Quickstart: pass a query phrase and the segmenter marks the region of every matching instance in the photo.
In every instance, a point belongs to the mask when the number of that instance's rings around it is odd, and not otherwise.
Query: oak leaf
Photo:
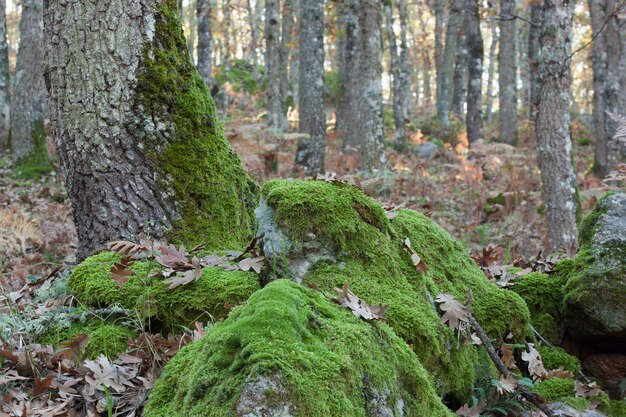
[[[523,360],[528,363],[528,369],[534,380],[540,378],[548,372],[544,367],[540,353],[535,349],[533,343],[527,343],[528,351],[523,352],[521,356]]]
[[[334,289],[339,295],[339,297],[333,298],[333,301],[351,310],[355,316],[359,317],[367,321],[372,320],[385,320],[384,315],[388,308],[388,306],[376,305],[369,305],[364,301],[362,300],[349,290],[349,286],[346,280],[342,289],[334,288]]]
[[[439,306],[444,313],[441,319],[442,323],[448,322],[450,327],[454,330],[460,329],[460,324],[469,322],[469,313],[468,309],[451,295],[446,293],[442,293],[437,296],[435,301],[441,305]]]

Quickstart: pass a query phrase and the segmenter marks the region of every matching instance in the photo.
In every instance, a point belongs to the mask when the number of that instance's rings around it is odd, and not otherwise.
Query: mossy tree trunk
[[[30,162],[46,164],[47,158],[45,148],[44,116],[45,106],[45,94],[44,73],[42,64],[44,55],[42,0],[23,0],[22,5],[22,17],[20,23],[20,41],[16,64],[16,71],[14,81],[14,92],[11,116],[12,134],[11,132],[13,160],[19,162],[34,159]]]
[[[9,62],[7,36],[6,15],[6,0],[0,0],[0,152],[6,150],[9,144],[10,128],[10,90],[9,67]]]
[[[517,27],[517,20],[515,16],[516,0],[501,0],[500,20],[499,25],[500,47],[498,57],[499,79],[499,131],[500,141],[511,144],[517,143],[518,135],[517,110],[517,38],[518,34]]]
[[[178,15],[176,0],[112,0],[105,3],[95,0],[45,0],[45,28],[47,44],[46,80],[49,94],[49,105],[55,140],[73,209],[79,239],[78,258],[82,258],[108,241],[121,238],[135,241],[141,232],[190,245],[205,242],[209,248],[240,247],[251,237],[255,222],[252,210],[256,204],[257,186],[249,178],[225,138],[206,84],[192,65]]]
[[[572,0],[553,0],[549,2],[544,2],[542,7],[543,13],[540,41],[538,76],[539,88],[536,127],[539,165],[541,172],[548,230],[548,250],[552,251],[562,248],[568,248],[576,244],[577,232],[576,220],[578,205],[576,198],[576,181],[572,166],[570,123],[570,86],[571,82],[570,59],[572,40],[572,22],[574,5]]]

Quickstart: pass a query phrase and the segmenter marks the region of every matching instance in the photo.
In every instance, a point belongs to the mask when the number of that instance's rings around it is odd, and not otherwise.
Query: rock
[[[608,194],[597,203],[593,211],[581,224],[579,235],[580,251],[574,260],[568,263],[569,268],[563,268],[568,280],[564,288],[564,311],[563,317],[568,334],[574,339],[587,345],[593,345],[602,349],[619,349],[626,341],[626,266],[626,193],[616,192]]]
[[[613,399],[621,399],[622,394],[619,384],[626,379],[626,354],[595,354],[587,357],[584,362],[584,368],[586,372],[600,380],[603,387]]]
[[[431,142],[427,142],[414,148],[414,152],[418,155],[423,158],[430,158],[432,157],[438,152],[439,148],[437,145]]]
[[[280,378],[276,377],[258,376],[255,380],[247,383],[243,386],[236,409],[237,415],[243,417],[263,417],[267,416],[278,417],[294,417],[295,406],[289,400],[289,393],[284,387]]]

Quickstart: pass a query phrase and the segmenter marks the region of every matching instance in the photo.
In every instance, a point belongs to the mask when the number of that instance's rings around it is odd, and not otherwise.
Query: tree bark
[[[432,111],[432,102],[431,79],[431,57],[430,52],[427,47],[422,44],[421,48],[422,68],[423,101],[422,99],[423,106],[428,112]],[[418,15],[420,26],[420,39],[427,35],[426,23],[421,8]],[[438,54],[439,53],[435,52],[437,58]]]
[[[496,51],[498,44],[497,22],[493,19],[490,24],[491,34],[491,42],[489,50],[489,57],[488,78],[487,82],[486,105],[486,120],[490,122],[493,115],[493,101],[494,95],[493,91],[494,85],[495,65],[496,59]]]
[[[45,146],[44,116],[45,112],[45,91],[43,62],[44,54],[42,0],[23,0],[22,5],[22,17],[20,23],[20,43],[17,57],[11,118],[12,134],[11,132],[12,152],[14,161],[24,160],[34,155],[46,155]]]
[[[468,49],[466,28],[467,14],[466,4],[462,4],[459,20],[460,22],[456,35],[457,39],[456,46],[453,81],[453,88],[451,104],[451,112],[461,121],[465,111],[465,104],[467,95],[468,69]]]
[[[437,119],[442,126],[447,126],[448,122],[448,106],[446,86],[445,80],[446,76],[444,54],[444,0],[435,0],[434,5],[435,27],[435,56],[436,78],[436,99]]]
[[[206,84],[212,86],[212,36],[211,13],[211,0],[197,0],[198,39],[197,56],[197,69]]]
[[[9,66],[9,59],[7,37],[6,12],[6,0],[0,0],[0,154],[8,149],[10,136],[11,120],[11,115]]]
[[[165,237],[173,243],[193,245],[203,242],[211,249],[244,247],[255,231],[254,210],[258,188],[249,178],[225,138],[206,84],[191,62],[174,0],[114,0],[104,3],[98,0],[45,0],[46,71],[50,113],[55,141],[72,207],[79,240],[78,259],[82,259],[111,240],[122,239],[136,241],[142,231],[155,238]]]
[[[324,6],[323,0],[300,0],[300,28],[299,47],[301,60],[300,64],[299,85],[299,107],[300,111],[299,132],[309,134],[308,138],[299,141],[296,157],[296,163],[304,168],[305,174],[310,175],[324,172],[324,157],[326,138],[326,126],[324,100]]]
[[[529,114],[532,121],[536,116],[536,104],[538,99],[537,72],[537,67],[539,56],[539,38],[542,22],[542,13],[540,4],[532,2],[530,6],[530,19],[532,23],[529,27],[528,46],[529,76],[530,104]]]
[[[466,0],[465,21],[465,26],[467,33],[468,61],[468,68],[467,109],[466,121],[468,140],[470,144],[483,137],[482,124],[482,76],[483,70],[484,48],[480,28],[480,21],[479,0]]]
[[[406,139],[405,125],[408,117],[406,105],[406,101],[407,87],[401,62],[401,58],[396,39],[396,36],[393,28],[394,24],[393,13],[391,2],[384,4],[384,11],[386,19],[386,27],[391,59],[392,91],[392,105],[394,114],[395,134],[395,147],[400,150],[404,147]]]
[[[522,114],[529,118],[530,115],[531,104],[530,81],[530,69],[528,53],[528,49],[530,33],[530,28],[527,22],[522,21],[518,23],[518,46],[517,50],[518,54],[519,78],[521,86],[520,89],[520,105]]]
[[[298,81],[290,78],[290,65],[294,40],[296,20],[295,19],[295,0],[283,0],[282,15],[282,24],[280,50],[281,86],[281,95],[283,98],[283,113],[287,114],[287,98],[290,97],[293,99],[292,88],[292,84]]]
[[[562,248],[568,248],[576,244],[577,232],[576,224],[578,205],[576,197],[576,181],[572,166],[570,127],[570,88],[571,80],[569,56],[571,52],[572,36],[573,0],[553,0],[544,2],[542,6],[543,16],[539,41],[540,45],[538,73],[539,91],[536,127],[539,165],[543,184],[543,192],[548,230],[547,250],[552,251]]]
[[[444,128],[449,126],[449,118],[451,107],[451,103],[453,91],[453,83],[454,71],[458,33],[462,23],[461,19],[463,6],[461,0],[451,0],[450,4],[450,8],[446,30],[445,47],[443,53],[443,79],[441,83],[442,92],[440,99],[444,101],[438,108],[442,112],[439,118]]]
[[[517,21],[514,16],[515,12],[516,0],[501,0],[500,27],[500,45],[498,58],[499,70],[499,129],[500,141],[510,144],[515,144],[518,138],[517,105]]]
[[[256,10],[258,6],[259,0],[256,1],[256,5],[257,7],[253,8],[252,5],[252,0],[247,0],[246,5],[250,30],[250,43],[248,47],[248,55],[247,59],[249,63],[253,64],[255,71],[258,63],[257,60],[257,52],[256,54],[258,31],[256,15]]]
[[[194,10],[197,10],[197,4],[193,4],[195,0],[189,0],[189,4],[188,15],[189,17],[188,22],[189,28],[188,47],[190,56],[192,63],[196,63],[197,61],[195,58],[195,47],[197,35],[197,28],[198,24],[197,20],[197,16]]]
[[[399,0],[398,4],[398,8],[400,28],[400,49],[399,53],[400,73],[400,83],[403,87],[403,104],[405,121],[408,122],[408,114],[412,107],[411,70],[409,60],[409,48],[407,31],[408,22],[410,18],[406,0]],[[419,90],[416,88],[415,100],[416,104],[419,103]],[[419,71],[415,72],[418,82],[419,80]]]
[[[360,9],[359,24],[361,30],[360,39],[360,47],[361,53],[359,79],[360,92],[359,103],[359,133],[361,145],[360,150],[361,167],[367,170],[384,168],[386,160],[383,126],[382,93],[382,69],[381,0],[362,0]]]
[[[284,129],[286,124],[283,112],[283,98],[281,94],[281,73],[279,15],[279,0],[266,0],[265,5],[265,30],[266,58],[265,63],[268,82],[267,103],[268,121],[268,125],[280,131]]]

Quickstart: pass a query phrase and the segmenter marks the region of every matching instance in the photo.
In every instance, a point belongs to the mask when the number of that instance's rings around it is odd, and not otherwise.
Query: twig
[[[506,378],[511,374],[497,353],[491,341],[483,329],[474,317],[470,315],[469,318],[469,322],[484,346],[489,356],[500,373]],[[548,406],[545,399],[538,394],[528,391],[524,386],[518,386],[521,396],[530,402],[549,417],[556,417],[556,415]]]
[[[552,348],[554,348],[554,345],[553,345],[544,338],[532,325],[530,326],[535,335],[540,339],[540,341],[544,343],[548,346]]]

